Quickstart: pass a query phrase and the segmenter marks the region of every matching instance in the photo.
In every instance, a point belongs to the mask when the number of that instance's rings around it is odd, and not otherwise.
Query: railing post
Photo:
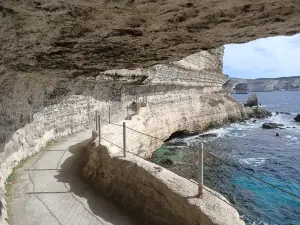
[[[129,105],[126,106],[127,110],[127,115],[126,120],[129,120]]]
[[[101,118],[99,114],[98,116],[98,127],[99,141],[99,146],[101,142]]]
[[[108,119],[109,124],[111,121],[111,108],[109,104],[109,108]]]
[[[87,128],[89,126],[90,122],[90,105],[89,96],[87,99]]]
[[[139,98],[136,103],[137,105],[137,113],[139,113],[140,104],[139,103]]]
[[[73,119],[75,114],[74,107],[72,107],[72,113],[70,119],[70,126],[71,134],[74,126],[73,124],[74,120],[75,119]]]
[[[96,109],[95,114],[95,120],[96,132],[98,129],[98,114]]]
[[[125,158],[126,156],[126,124],[127,123],[123,122],[123,154]]]
[[[198,194],[200,198],[203,194],[203,143],[201,143],[201,149],[198,150]]]

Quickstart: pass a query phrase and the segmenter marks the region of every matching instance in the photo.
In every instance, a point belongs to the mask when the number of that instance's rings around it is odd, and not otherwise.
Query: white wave
[[[267,105],[262,104],[263,105],[259,105],[261,106],[259,107],[266,108],[269,106]]]
[[[215,129],[210,130],[202,134],[217,134],[217,137],[201,138],[199,136],[195,136],[184,138],[184,140],[189,146],[193,143],[202,142],[204,143],[209,142],[217,138],[244,138],[248,136],[250,131],[251,133],[253,129],[262,129],[262,125],[266,122],[283,124],[285,128],[291,128],[283,130],[283,131],[288,133],[292,132],[292,136],[285,139],[292,144],[300,142],[295,136],[299,136],[300,130],[300,123],[299,125],[295,123],[291,115],[279,114],[278,115],[274,114],[273,116],[265,119],[250,119],[244,122],[231,124],[230,126],[221,128]]]
[[[300,142],[299,138],[295,136],[287,135],[288,136],[284,136],[285,141],[286,139],[286,144],[288,145],[292,145],[299,144]]]
[[[258,222],[260,223],[253,222],[251,225],[269,225],[269,224],[263,221]]]
[[[267,122],[269,122],[283,124],[285,126],[295,126],[295,123],[292,116],[290,115],[280,114],[276,115],[276,114],[271,117],[264,120]]]
[[[241,164],[245,164],[255,166],[259,166],[264,163],[265,163],[266,158],[247,158],[243,159],[239,159],[239,161]]]

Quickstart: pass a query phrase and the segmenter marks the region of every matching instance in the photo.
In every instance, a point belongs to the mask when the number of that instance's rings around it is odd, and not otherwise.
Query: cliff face
[[[201,85],[211,87],[209,88],[215,87],[214,91],[215,90],[220,90],[221,86],[224,82],[225,77],[222,72],[223,62],[224,47],[220,47],[209,51],[202,51],[196,54],[187,57],[181,60],[166,64],[159,64],[152,67],[146,68],[140,68],[133,70],[121,69],[123,70],[113,70],[105,71],[104,74],[112,76],[128,77],[128,78],[132,77],[145,76],[143,77],[148,78],[144,80],[144,84],[156,84],[193,86],[197,86]]]
[[[126,0],[110,1],[80,0],[76,1],[68,0],[55,0],[51,1],[41,0],[0,0],[0,46],[1,54],[0,61],[1,71],[30,72],[38,76],[45,71],[53,76],[67,77],[86,76],[97,76],[99,72],[109,69],[134,68],[150,66],[156,64],[179,60],[189,55],[203,50],[212,49],[230,43],[241,43],[267,36],[282,35],[291,35],[300,32],[299,19],[300,5],[298,0],[258,0],[247,2],[243,0],[212,0],[192,1],[170,0],[162,1]]]
[[[78,77],[73,79],[54,77],[46,71],[38,76],[31,72],[25,72],[19,73],[11,72],[3,74],[0,78],[0,101],[1,105],[0,112],[1,117],[0,124],[1,145],[0,158],[1,167],[0,176],[0,184],[3,204],[4,183],[7,177],[20,160],[37,152],[50,141],[58,137],[67,135],[90,126],[94,126],[93,121],[96,109],[103,117],[108,117],[108,106],[111,106],[112,115],[113,119],[123,120],[126,115],[126,107],[136,101],[136,95],[142,97],[147,96],[148,105],[137,117],[139,122],[137,124],[139,130],[166,138],[173,132],[179,129],[188,129],[201,131],[209,128],[213,124],[220,124],[248,118],[252,110],[246,109],[229,97],[222,87],[224,76],[221,71],[223,48],[214,50],[200,53],[192,56],[188,59],[164,65],[159,65],[146,69],[114,71],[108,71],[96,77]],[[160,144],[156,142],[151,142],[146,149],[142,146],[135,146],[136,153],[148,157]]]
[[[246,84],[246,85],[251,92],[259,92],[280,91],[299,91],[300,89],[300,76],[295,76],[293,77],[272,78],[262,78],[251,80],[253,79],[250,79],[230,78],[231,80],[229,81],[228,88],[229,91],[233,89],[237,84],[242,83]]]
[[[4,74],[0,78],[0,102],[2,107],[0,109],[1,120],[0,127],[0,152],[3,151],[4,146],[18,129],[33,121],[36,113],[42,113],[45,108],[54,105],[60,105],[63,101],[71,96],[76,96],[90,97],[96,100],[110,104],[117,102],[122,102],[122,99],[135,94],[144,95],[155,95],[158,93],[165,93],[176,90],[180,91],[195,87],[197,89],[204,89],[208,92],[219,91],[224,80],[224,76],[221,71],[222,59],[224,48],[220,48],[209,52],[204,51],[189,57],[181,61],[166,65],[158,65],[147,69],[107,71],[96,78],[88,79],[84,77],[78,77],[77,79],[59,78],[54,78],[45,73],[37,77],[31,73],[27,73],[17,74],[12,72]],[[65,113],[73,113],[72,106],[76,112],[78,106],[76,102],[66,100],[70,106],[65,109]],[[91,105],[91,112],[93,110]]]

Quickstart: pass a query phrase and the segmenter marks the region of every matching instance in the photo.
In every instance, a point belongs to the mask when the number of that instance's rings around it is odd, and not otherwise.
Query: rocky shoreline
[[[249,97],[247,102],[244,106],[248,113],[248,117],[240,120],[225,120],[221,123],[213,123],[208,127],[200,132],[195,131],[183,130],[179,130],[173,133],[166,139],[164,143],[159,149],[154,152],[149,160],[169,169],[174,172],[188,179],[196,179],[197,165],[193,163],[197,156],[197,150],[196,150],[189,146],[189,154],[185,155],[186,159],[183,161],[187,162],[186,164],[182,163],[176,164],[172,159],[178,160],[178,157],[176,156],[176,152],[172,151],[170,147],[179,146],[187,146],[187,143],[183,141],[179,141],[172,142],[172,140],[180,139],[184,138],[193,137],[204,140],[207,138],[212,138],[218,135],[214,133],[203,133],[210,130],[228,126],[229,125],[236,122],[244,122],[250,119],[254,119],[252,123],[256,123],[258,119],[263,119],[272,116],[271,112],[263,108],[258,106],[259,102],[255,93]],[[204,158],[207,167],[213,166],[216,161],[214,158],[206,154]],[[263,129],[269,129],[280,128],[284,125],[273,123],[267,123],[263,124]],[[212,184],[211,176],[207,175]]]

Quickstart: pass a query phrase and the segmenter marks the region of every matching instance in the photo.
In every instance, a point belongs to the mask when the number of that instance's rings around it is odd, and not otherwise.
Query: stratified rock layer
[[[0,47],[1,55],[0,59],[1,71],[35,72],[38,77],[40,71],[45,71],[49,74],[64,77],[72,77],[82,75],[95,76],[101,71],[109,69],[134,68],[143,67],[177,60],[202,50],[212,49],[228,43],[240,43],[263,37],[279,35],[293,35],[300,31],[300,2],[296,0],[254,0],[245,2],[244,0],[219,0],[185,1],[177,0],[155,1],[133,0],[106,1],[84,0],[75,1],[69,0],[54,1],[38,0],[34,1],[26,0],[0,0]]]

